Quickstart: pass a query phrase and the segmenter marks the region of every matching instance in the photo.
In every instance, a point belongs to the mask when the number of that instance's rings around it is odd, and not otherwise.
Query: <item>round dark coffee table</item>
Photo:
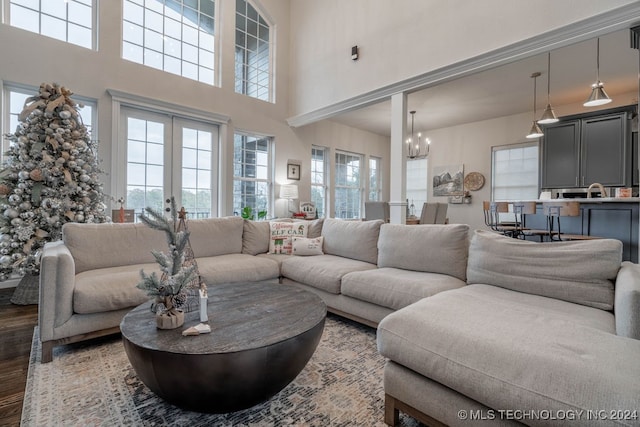
[[[186,313],[184,326],[173,330],[157,330],[154,314],[150,312],[150,302],[138,306],[124,317],[120,326],[125,350],[130,362],[141,381],[158,396],[182,408],[201,412],[224,413],[245,409],[267,400],[285,387],[299,374],[313,354],[321,338],[326,314],[326,305],[317,295],[291,286],[256,282],[209,286],[208,315],[212,333],[195,336],[181,336],[183,330],[199,323],[199,311]]]

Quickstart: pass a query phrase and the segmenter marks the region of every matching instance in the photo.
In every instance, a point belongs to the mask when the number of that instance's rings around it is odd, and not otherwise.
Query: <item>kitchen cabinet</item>
[[[631,145],[629,116],[628,111],[617,111],[615,112],[575,116],[544,127],[545,136],[542,141],[540,167],[541,189],[585,187],[597,181],[605,186],[631,186]]]

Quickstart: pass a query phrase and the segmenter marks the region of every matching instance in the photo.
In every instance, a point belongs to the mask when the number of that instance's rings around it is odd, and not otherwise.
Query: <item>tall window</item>
[[[271,101],[271,83],[272,75],[271,70],[270,45],[271,35],[270,25],[257,11],[253,5],[246,0],[236,0],[235,62],[235,92],[243,94],[266,101]]]
[[[335,218],[351,219],[361,218],[362,194],[361,173],[362,155],[344,152],[336,152],[335,159],[335,205]]]
[[[37,87],[29,88],[18,88],[7,85],[4,88],[3,98],[6,106],[5,110],[5,117],[2,118],[6,133],[14,133],[19,123],[18,116],[23,110],[26,99],[35,95],[39,92]],[[96,101],[75,95],[71,97],[84,105],[78,109],[78,110],[83,123],[87,128],[88,133],[92,139],[96,139],[92,134],[95,127],[94,119],[95,117]],[[9,142],[7,138],[2,138],[2,158],[9,147]]]
[[[328,166],[328,149],[324,147],[312,146],[311,165],[311,200],[315,203],[317,215],[320,218],[325,217],[327,210],[327,182],[328,178],[327,174]]]
[[[134,209],[137,217],[148,207],[158,210],[164,210],[168,196],[174,196],[179,207],[183,205],[191,218],[203,218],[215,216],[215,175],[212,170],[217,155],[216,144],[218,135],[216,126],[184,118],[172,117],[166,114],[126,108],[122,109],[124,129],[120,130],[124,135],[126,159],[125,198],[127,208]]]
[[[215,47],[215,5],[214,0],[124,0],[123,15],[123,58],[138,63],[212,85],[214,84]]]
[[[427,201],[428,189],[428,159],[426,158],[419,159],[407,160],[406,177],[406,193],[410,215],[412,210],[411,206],[413,205],[413,214],[418,217],[420,217],[423,205]]]
[[[8,23],[13,26],[90,49],[95,47],[95,13],[94,0],[9,0],[9,16]]]
[[[492,200],[499,201],[538,199],[538,154],[539,150],[537,141],[531,143],[525,143],[494,147],[492,149]]]
[[[381,159],[377,157],[369,157],[369,194],[368,199],[371,201],[381,201],[381,193],[382,187],[380,166],[381,168]]]
[[[272,183],[271,176],[271,138],[238,134],[234,135],[234,157],[233,206],[234,214],[240,214],[245,207],[251,207],[254,213],[261,211],[271,212],[270,204]]]

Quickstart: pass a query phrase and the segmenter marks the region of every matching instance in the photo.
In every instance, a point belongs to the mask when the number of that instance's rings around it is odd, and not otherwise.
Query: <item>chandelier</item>
[[[422,139],[421,131],[417,135],[417,139],[415,138],[414,133],[414,116],[416,112],[417,111],[410,111],[411,117],[411,137],[406,140],[407,148],[407,156],[409,159],[426,158],[429,154],[429,147],[431,142],[429,138]]]

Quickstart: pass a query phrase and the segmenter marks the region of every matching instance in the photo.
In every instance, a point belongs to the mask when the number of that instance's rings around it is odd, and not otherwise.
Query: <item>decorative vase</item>
[[[184,312],[181,310],[175,310],[169,311],[161,314],[156,314],[157,329],[174,329],[179,327],[184,324]]]

